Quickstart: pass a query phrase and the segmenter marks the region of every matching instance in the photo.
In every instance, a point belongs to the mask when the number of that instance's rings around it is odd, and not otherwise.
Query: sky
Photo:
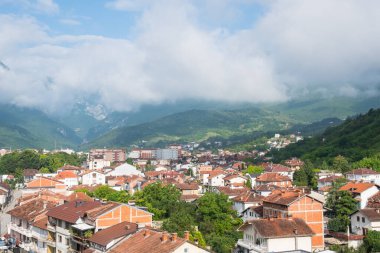
[[[0,101],[21,106],[37,108],[49,113],[68,111],[77,101],[89,101],[94,104],[102,104],[111,110],[122,111],[136,110],[139,106],[192,99],[229,102],[281,102],[296,98],[322,96],[374,96],[380,93],[380,1],[372,0],[167,0],[0,0]]]

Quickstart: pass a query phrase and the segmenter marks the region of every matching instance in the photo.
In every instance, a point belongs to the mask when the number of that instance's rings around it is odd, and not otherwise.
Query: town
[[[313,170],[315,182],[313,188],[300,181],[304,172],[309,173],[310,166],[296,157],[279,164],[268,161],[251,163],[262,155],[257,152],[234,152],[220,149],[216,154],[210,151],[189,151],[188,145],[172,144],[165,148],[135,148],[128,151],[124,149],[92,149],[87,153],[66,149],[51,151],[22,150],[14,151],[1,149],[2,160],[15,154],[26,157],[60,155],[80,157],[81,165],[64,164],[56,168],[23,168],[16,173],[2,175],[0,184],[1,224],[1,248],[18,252],[45,252],[49,253],[84,252],[123,252],[128,248],[130,252],[233,252],[238,253],[255,252],[328,252],[335,247],[359,248],[369,231],[380,230],[378,223],[380,216],[380,173],[368,168],[359,168],[344,172],[337,169]],[[195,210],[195,220],[191,217],[193,205],[206,210]],[[230,242],[215,242],[217,237],[228,238]],[[217,232],[219,226],[223,226],[224,231]]]

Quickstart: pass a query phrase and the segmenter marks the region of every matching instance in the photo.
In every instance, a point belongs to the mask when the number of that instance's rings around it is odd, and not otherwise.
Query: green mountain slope
[[[283,160],[295,156],[316,161],[324,159],[330,159],[339,155],[341,155],[349,158],[353,161],[356,161],[380,151],[380,109],[375,110],[371,109],[368,113],[347,119],[344,123],[338,126],[329,128],[322,134],[288,146],[288,147],[282,150],[273,152],[273,155],[276,160]]]
[[[261,132],[280,129],[286,129],[289,125],[295,123],[286,117],[278,116],[273,117],[271,113],[255,108],[247,108],[249,109],[231,110],[192,110],[167,116],[148,123],[145,123],[134,126],[124,127],[114,130],[89,144],[95,146],[127,146],[145,141],[149,146],[167,142],[186,141],[203,141],[216,136],[222,136],[226,137],[231,136],[237,133],[244,133]]]
[[[81,139],[69,128],[64,125],[53,120],[40,111],[36,110],[23,108],[7,105],[2,105],[0,108],[0,147],[13,148],[46,148],[75,147],[81,143]]]

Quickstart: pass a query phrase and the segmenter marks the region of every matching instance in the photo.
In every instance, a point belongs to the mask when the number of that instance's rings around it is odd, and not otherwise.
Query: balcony
[[[27,237],[32,237],[32,233],[31,229],[27,229],[21,226],[19,226],[13,223],[10,223],[9,225],[9,229],[14,231],[18,233],[26,236]]]
[[[44,235],[36,232],[34,230],[32,233],[32,237],[36,239],[41,242],[44,242],[50,246],[55,247],[55,235],[54,238],[49,238],[49,236],[48,235]]]
[[[251,241],[240,239],[239,239],[237,243],[237,245],[243,248],[247,249],[251,252],[264,253],[268,252],[268,250],[267,246],[264,246],[255,244]]]
[[[28,242],[21,242],[21,244],[19,244],[20,248],[22,248],[26,251],[28,252],[31,251],[35,251],[35,245],[30,241],[26,241]]]

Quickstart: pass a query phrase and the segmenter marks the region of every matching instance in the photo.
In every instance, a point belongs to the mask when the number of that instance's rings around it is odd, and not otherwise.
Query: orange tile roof
[[[348,182],[348,183],[340,188],[338,189],[341,191],[349,191],[353,193],[359,193],[359,194],[374,186],[375,186],[375,184],[362,182]]]
[[[63,182],[50,178],[42,177],[40,177],[27,183],[27,188],[53,188],[58,184],[63,184]]]
[[[269,172],[262,174],[256,178],[256,181],[259,182],[276,182],[291,181],[291,179],[289,177],[281,175],[282,174],[276,173]]]
[[[171,235],[167,234],[167,240],[163,242],[162,237],[164,232],[160,232],[156,231],[146,228],[136,233],[129,238],[125,239],[108,252],[113,253],[126,253],[124,252],[133,253],[139,253],[143,252],[156,253],[167,253],[172,252],[186,242],[184,238],[177,237],[175,241],[173,240]],[[149,230],[149,235],[146,235],[146,230]]]
[[[298,199],[302,198],[308,194],[306,194],[299,190],[295,190],[291,189],[293,190],[275,190],[268,196],[264,198],[263,202],[265,203],[265,202],[288,206],[289,205]]]
[[[63,171],[57,174],[59,175],[56,176],[56,180],[57,179],[60,180],[58,179],[73,178],[77,178],[78,176],[73,172],[69,170],[65,170],[67,171]]]

